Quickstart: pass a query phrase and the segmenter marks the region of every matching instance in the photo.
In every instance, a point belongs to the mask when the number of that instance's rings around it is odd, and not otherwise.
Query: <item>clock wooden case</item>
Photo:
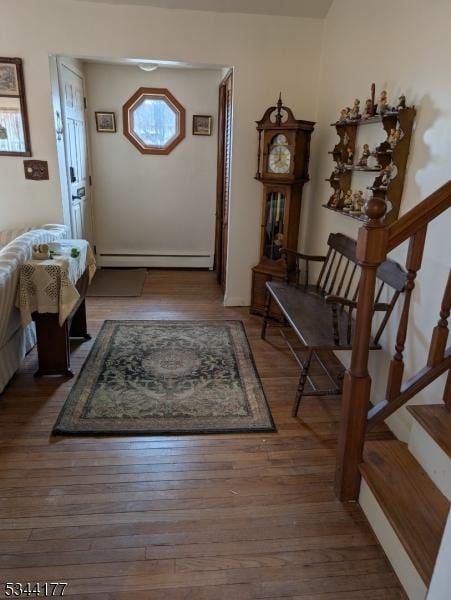
[[[252,291],[251,312],[255,314],[263,314],[265,307],[266,291],[265,282],[274,278],[283,279],[288,277],[294,268],[290,257],[286,262],[280,253],[283,248],[297,250],[303,184],[309,180],[308,168],[311,136],[315,123],[296,119],[290,109],[284,105],[280,96],[277,105],[268,108],[260,121],[256,121],[259,136],[256,179],[263,183],[260,256],[259,264],[252,269]],[[280,314],[275,307],[271,315],[280,319]]]

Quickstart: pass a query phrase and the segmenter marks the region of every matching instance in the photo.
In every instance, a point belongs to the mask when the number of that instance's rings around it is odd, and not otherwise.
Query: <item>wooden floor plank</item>
[[[74,381],[57,378],[33,379],[37,358],[33,350],[0,398],[0,578],[11,580],[68,580],[66,597],[99,600],[205,600],[320,600],[406,598],[358,505],[339,504],[333,493],[333,478],[340,405],[339,397],[304,398],[298,418],[291,418],[290,410],[298,379],[298,370],[275,327],[269,330],[268,341],[259,340],[260,320],[243,308],[231,309],[223,306],[221,293],[212,273],[200,271],[155,271],[149,272],[141,298],[89,298],[87,303],[89,330],[95,337],[105,319],[239,319],[244,322],[257,367],[278,429],[277,433],[188,436],[51,437],[52,427]],[[73,370],[78,373],[94,341],[74,346],[72,356]]]

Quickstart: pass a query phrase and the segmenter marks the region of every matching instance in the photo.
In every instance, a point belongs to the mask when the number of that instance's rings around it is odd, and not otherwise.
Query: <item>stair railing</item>
[[[448,334],[448,322],[451,306],[451,269],[444,292],[438,324],[433,330],[427,363],[425,367],[403,383],[404,365],[403,356],[408,328],[411,299],[416,276],[421,267],[428,224],[451,206],[451,181],[449,181],[394,223],[386,227],[383,222],[387,207],[384,199],[373,197],[366,205],[367,222],[359,230],[357,244],[357,258],[361,267],[361,274],[357,304],[354,341],[350,366],[344,376],[340,428],[338,442],[335,487],[337,495],[342,501],[355,501],[358,497],[360,485],[359,465],[362,459],[364,442],[367,431],[383,421],[409,400],[446,371],[448,375],[444,395],[444,402],[451,410],[451,347],[446,349]],[[395,353],[390,364],[387,385],[386,398],[370,409],[371,378],[368,371],[368,363],[377,269],[386,258],[386,254],[408,239],[409,244],[406,262],[407,276],[401,313],[396,340]]]

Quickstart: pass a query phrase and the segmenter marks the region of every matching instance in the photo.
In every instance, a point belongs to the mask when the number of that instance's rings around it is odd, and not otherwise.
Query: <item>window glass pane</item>
[[[19,100],[15,98],[0,98],[0,151],[13,152],[25,152],[25,147],[24,132],[23,127],[22,116],[20,111]]]
[[[139,137],[146,146],[163,147],[167,145],[170,140],[176,136],[177,132],[177,114],[166,101],[158,98],[151,98],[147,97],[132,112],[133,118],[133,122],[132,126],[134,134]]]
[[[267,195],[266,204],[266,218],[264,244],[264,256],[272,260],[277,260],[281,258],[280,252],[283,242],[284,228],[285,194],[273,192]]]

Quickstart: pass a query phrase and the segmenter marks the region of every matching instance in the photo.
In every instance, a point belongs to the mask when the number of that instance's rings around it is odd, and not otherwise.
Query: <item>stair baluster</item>
[[[427,365],[432,367],[435,366],[442,361],[444,356],[449,332],[448,325],[448,320],[451,310],[451,268],[450,271],[441,306],[440,317],[437,325],[433,331],[429,352]]]
[[[415,280],[417,273],[421,267],[422,259],[427,229],[427,225],[410,238],[408,254],[406,262],[406,267],[408,272],[402,312],[398,328],[396,344],[396,352],[392,360],[390,365],[387,385],[386,398],[389,401],[397,397],[400,393],[404,368],[403,354],[407,335],[408,323],[412,293],[415,286]]]

